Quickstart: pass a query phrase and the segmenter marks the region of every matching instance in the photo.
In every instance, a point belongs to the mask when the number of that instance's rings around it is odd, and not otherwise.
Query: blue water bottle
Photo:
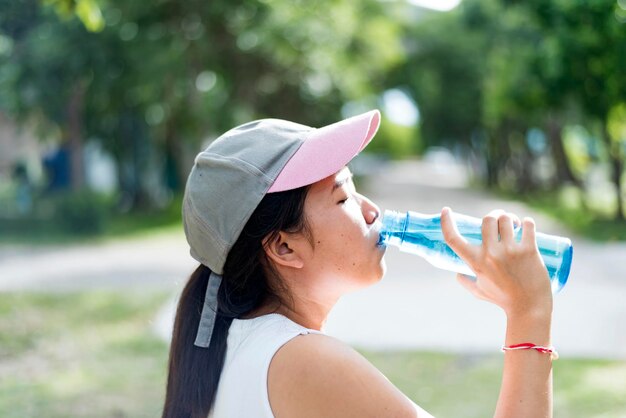
[[[402,251],[418,255],[424,258],[435,267],[476,277],[474,273],[445,242],[441,228],[440,214],[426,215],[411,211],[404,213],[387,210],[383,214],[382,225],[378,244],[396,246]],[[550,277],[552,292],[556,293],[561,290],[566,283],[569,275],[572,260],[573,250],[571,241],[567,238],[539,233],[535,233],[538,247]],[[471,244],[481,244],[482,240],[481,219],[455,213],[453,218],[461,235]],[[522,233],[521,227],[514,227],[515,240],[520,242]]]

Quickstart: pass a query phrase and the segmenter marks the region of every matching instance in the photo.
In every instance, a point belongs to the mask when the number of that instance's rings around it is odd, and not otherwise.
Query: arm
[[[552,361],[549,355],[540,353],[534,350],[524,350],[515,352],[507,352],[504,357],[504,364],[501,389],[495,413],[495,417],[530,417],[547,418],[552,417]],[[522,342],[533,342],[539,345],[550,346],[550,317],[532,317],[532,314],[520,317],[507,317],[507,323],[506,346]]]
[[[472,269],[477,275],[476,281],[459,274],[458,278],[461,284],[477,297],[494,303],[502,308],[507,316],[506,346],[526,342],[549,346],[552,310],[552,297],[548,275],[536,245],[534,222],[529,218],[524,219],[522,240],[518,243],[514,241],[513,223],[520,220],[503,212],[493,212],[484,218],[482,228],[483,242],[481,246],[470,245],[458,232],[448,209],[442,210],[442,229],[447,243]],[[501,389],[496,409],[495,417],[552,417],[552,367],[550,355],[531,350],[505,352]]]

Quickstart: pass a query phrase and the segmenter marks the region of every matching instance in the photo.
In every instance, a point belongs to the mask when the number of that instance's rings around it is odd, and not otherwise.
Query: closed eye
[[[337,202],[338,204],[342,204],[346,202],[349,198],[349,196]]]

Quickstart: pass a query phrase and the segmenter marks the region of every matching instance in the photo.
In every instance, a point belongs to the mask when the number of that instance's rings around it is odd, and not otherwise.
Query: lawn
[[[0,417],[7,418],[49,417],[159,417],[163,397],[168,347],[151,333],[154,314],[170,295],[162,291],[143,292],[133,291],[124,293],[102,292],[46,295],[33,293],[0,295]],[[502,358],[499,354],[487,356],[466,356],[426,352],[361,352],[407,395],[435,415],[442,417],[487,417],[492,415],[498,392]],[[626,362],[571,359],[560,359],[555,364],[555,417],[568,418],[585,417],[626,418]]]

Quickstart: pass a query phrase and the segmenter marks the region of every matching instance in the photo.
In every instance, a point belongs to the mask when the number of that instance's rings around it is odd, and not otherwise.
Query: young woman
[[[377,245],[379,207],[356,191],[346,164],[365,147],[377,131],[380,120],[379,111],[371,111],[319,129],[274,119],[251,122],[228,131],[197,156],[187,183],[183,207],[184,225],[192,256],[201,263],[184,288],[177,311],[170,354],[168,383],[163,417],[264,418],[376,417],[419,418],[431,416],[396,388],[380,372],[352,348],[322,332],[328,314],[341,296],[379,281],[385,273],[384,249]],[[499,305],[507,314],[506,346],[529,342],[546,347],[550,345],[552,299],[548,276],[536,246],[534,221],[525,218],[521,243],[514,242],[513,229],[518,217],[504,212],[493,212],[483,218],[483,245],[471,246],[458,233],[448,208],[442,210],[442,227],[447,243],[478,273],[475,282],[461,275],[457,278],[473,295]],[[504,357],[504,371],[495,417],[551,417],[551,355],[538,349],[507,351]]]

